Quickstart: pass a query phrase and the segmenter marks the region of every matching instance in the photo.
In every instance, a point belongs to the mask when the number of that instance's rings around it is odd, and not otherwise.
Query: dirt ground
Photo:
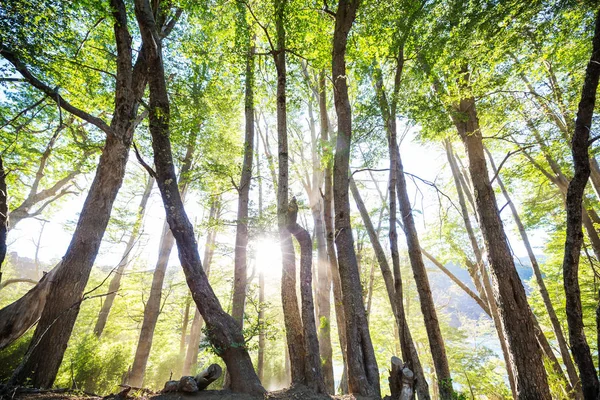
[[[169,393],[165,394],[155,393],[151,393],[141,394],[131,393],[125,397],[116,395],[112,395],[104,397],[74,393],[65,392],[59,393],[17,393],[0,396],[0,400],[59,400],[63,399],[74,400],[197,400],[287,400],[370,400],[369,398],[357,397],[351,395],[341,396],[332,396],[316,394],[304,387],[294,387],[296,388],[285,389],[277,391],[269,392],[262,397],[257,397],[248,395],[233,393],[228,391],[206,390],[191,394],[177,393]]]

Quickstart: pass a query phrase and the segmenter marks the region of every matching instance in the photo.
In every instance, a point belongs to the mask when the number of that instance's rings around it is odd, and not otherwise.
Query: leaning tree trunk
[[[171,253],[174,242],[173,236],[166,221],[163,225],[158,258],[154,272],[149,296],[144,309],[144,315],[133,363],[129,376],[128,383],[134,387],[142,387],[147,363],[151,351],[155,327],[157,323],[161,308],[162,289],[169,258]]]
[[[351,109],[348,92],[345,57],[348,35],[356,16],[358,0],[340,0],[336,14],[333,42],[332,59],[332,79],[335,88],[334,93],[335,106],[338,119],[338,131],[334,161],[334,177],[335,239],[344,304],[347,345],[348,383],[350,392],[362,395],[378,396],[380,394],[379,373],[363,304],[361,283],[358,268],[350,219],[349,186],[348,178],[349,174],[350,148],[352,132],[352,122]]]
[[[190,337],[182,371],[182,376],[190,376],[193,367],[197,365],[200,340],[203,321],[199,311],[196,309],[190,331]],[[211,206],[209,214],[208,227],[209,225],[202,264],[206,272],[207,278],[210,276],[210,268],[214,251],[217,231],[216,224],[220,208],[220,202],[219,198],[214,198],[211,202]]]
[[[162,232],[157,263],[153,275],[150,293],[144,309],[144,316],[139,338],[129,379],[130,384],[135,387],[142,387],[147,363],[152,346],[154,332],[161,309],[162,290],[166,271],[171,252],[174,244],[174,238],[169,228],[167,221],[164,222]],[[191,171],[196,147],[197,131],[193,130],[189,135],[185,154],[180,173],[180,182],[179,189],[181,193],[181,201],[184,202],[189,181],[189,174]]]
[[[134,129],[138,102],[145,86],[145,51],[143,47],[134,68],[132,68],[131,38],[127,29],[127,17],[124,2],[117,0],[111,0],[115,22],[114,29],[117,46],[117,73],[115,110],[99,162],[94,180],[91,185],[69,247],[56,272],[42,313],[28,350],[20,366],[15,371],[11,380],[12,384],[22,384],[26,382],[30,385],[43,388],[52,386],[61,363],[78,313],[84,290],[93,264],[110,217],[112,206],[123,180]]]
[[[580,396],[581,388],[579,382],[579,378],[571,357],[565,336],[544,281],[542,273],[525,228],[522,222],[519,214],[500,176],[490,152],[485,148],[490,164],[492,171],[496,177],[496,181],[511,211],[513,218],[529,257],[540,293],[553,328],[553,331],[559,347],[561,355],[567,371],[571,385]]]
[[[461,113],[461,117],[453,117],[454,123],[465,146],[468,157],[470,174],[474,187],[476,206],[481,228],[488,254],[488,262],[491,267],[494,298],[498,305],[503,329],[506,335],[512,368],[515,379],[517,398],[527,399],[531,398],[542,399],[549,399],[550,395],[541,352],[537,345],[533,318],[522,283],[517,273],[499,213],[494,192],[488,174],[476,110],[476,105],[473,97],[462,98],[457,107],[457,111]]]
[[[150,92],[149,115],[157,183],[161,193],[167,220],[177,244],[181,264],[194,300],[207,325],[209,340],[225,363],[231,376],[231,390],[238,392],[261,394],[265,392],[254,370],[240,327],[233,318],[224,311],[209,283],[201,262],[192,225],[185,211],[177,183],[169,134],[170,107],[166,85],[164,66],[162,62],[162,49],[158,31],[152,10],[147,0],[135,0],[135,11],[144,44],[152,44],[147,59],[149,70],[148,76]]]
[[[350,177],[350,188],[356,204],[366,229],[383,277],[391,307],[394,315],[401,345],[402,356],[414,371],[416,378],[416,389],[420,399],[426,400],[430,398],[428,385],[423,370],[406,318],[403,305],[401,311],[398,310],[399,302],[397,298],[395,278],[389,266],[385,253],[359,191],[353,179]]]
[[[108,317],[117,293],[120,287],[122,277],[129,261],[130,254],[138,240],[148,200],[150,196],[154,182],[153,176],[148,178],[139,206],[135,222],[122,257],[109,284],[107,295],[99,313],[94,329],[94,334],[100,339],[107,322]]]
[[[302,314],[303,332],[305,352],[306,356],[305,370],[306,383],[310,388],[319,393],[327,393],[322,372],[315,318],[315,312],[312,291],[312,241],[309,233],[296,222],[295,215],[297,215],[297,203],[296,206],[296,212],[292,214],[294,217],[288,221],[288,230],[294,235],[300,246],[301,250],[301,257],[300,286],[302,306]],[[292,203],[296,203],[293,198]]]
[[[583,241],[582,222],[582,205],[586,185],[590,175],[589,150],[589,139],[596,98],[596,93],[600,75],[600,10],[596,18],[595,32],[593,40],[593,48],[590,61],[587,66],[571,147],[575,172],[573,178],[569,184],[566,198],[567,222],[565,248],[563,263],[563,276],[566,299],[567,318],[571,348],[575,361],[579,368],[582,390],[586,399],[597,399],[600,390],[598,377],[584,330],[583,315],[578,275],[580,254]]]
[[[276,96],[277,110],[277,123],[279,172],[277,194],[277,207],[279,236],[282,255],[282,275],[281,292],[288,351],[290,359],[292,385],[305,382],[305,363],[304,342],[302,324],[296,292],[296,274],[294,249],[290,233],[287,228],[289,173],[286,102],[286,66],[284,17],[287,0],[274,0],[277,37],[277,51],[274,56],[277,73],[277,92]]]
[[[8,215],[7,190],[6,179],[6,173],[3,165],[3,161],[0,155],[0,284],[2,281],[2,274],[1,269],[6,255],[7,249],[7,231],[8,223],[7,219]]]
[[[245,129],[244,152],[241,177],[238,188],[238,203],[234,263],[234,276],[232,306],[232,317],[243,327],[244,312],[247,289],[247,256],[248,234],[248,217],[249,197],[252,175],[252,170],[254,143],[254,96],[253,92],[254,78],[254,47],[249,29],[245,26],[247,46],[245,84]],[[240,8],[245,11],[245,6],[241,4]],[[244,21],[245,25],[245,13],[243,11]]]
[[[340,344],[343,362],[343,371],[347,371],[347,364],[346,351],[347,343],[345,329],[345,322],[341,284],[334,241],[333,200],[333,191],[331,153],[331,146],[325,145],[325,151],[330,151],[325,158],[323,209],[323,216],[325,229],[326,245],[329,268],[329,273],[333,289],[334,306],[338,331],[338,336]],[[323,69],[319,75],[319,98],[320,132],[322,143],[326,144],[330,142],[329,133],[329,119],[327,109],[327,98],[326,87],[325,72]],[[341,388],[347,388],[347,380],[340,383]],[[343,377],[348,376],[344,372]]]

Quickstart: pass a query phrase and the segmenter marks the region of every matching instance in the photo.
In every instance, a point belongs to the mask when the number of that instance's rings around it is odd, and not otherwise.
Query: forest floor
[[[270,392],[261,397],[252,396],[243,394],[233,393],[229,391],[207,390],[189,394],[181,393],[148,393],[139,395],[131,394],[125,396],[115,395],[111,395],[103,397],[83,394],[74,392],[50,393],[17,393],[12,396],[0,396],[0,400],[57,400],[61,399],[76,400],[191,400],[195,399],[200,400],[258,400],[258,399],[271,400],[369,400],[369,398],[351,395],[339,396],[333,396],[317,394],[307,388],[299,386],[297,387]]]

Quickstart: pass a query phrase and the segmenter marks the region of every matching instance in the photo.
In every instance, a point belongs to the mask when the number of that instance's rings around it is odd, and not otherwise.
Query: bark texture
[[[285,12],[287,0],[274,0],[276,33],[277,38],[276,49],[274,56],[277,73],[276,104],[277,108],[278,167],[277,206],[279,237],[282,255],[282,276],[281,291],[288,351],[290,359],[292,385],[305,382],[305,365],[304,342],[302,324],[296,291],[296,274],[294,249],[290,233],[287,228],[289,169],[286,98],[286,64],[285,47],[286,39],[284,25]]]
[[[145,86],[145,48],[141,50],[135,66],[132,65],[131,37],[127,29],[127,15],[125,4],[119,0],[112,0],[111,4],[117,53],[117,72],[115,100],[115,108],[110,126],[100,119],[89,115],[73,107],[66,101],[60,103],[62,108],[92,123],[107,133],[107,137],[92,184],[82,209],[77,226],[68,249],[53,278],[47,300],[29,348],[21,364],[14,373],[10,383],[17,384],[27,383],[36,387],[47,388],[53,384],[78,313],[84,289],[109,219],[114,200],[122,183],[135,124],[138,101],[142,94]],[[32,76],[16,58],[10,61],[32,85],[44,91],[52,93],[54,91]],[[55,93],[52,98],[60,98]]]
[[[339,269],[345,314],[347,366],[349,391],[356,394],[376,396],[380,395],[379,373],[369,332],[362,296],[362,291],[350,220],[349,185],[348,179],[352,125],[351,106],[349,101],[345,58],[348,35],[355,19],[358,6],[358,0],[339,0],[336,16],[333,41],[332,60],[332,79],[334,86],[334,97],[336,112],[338,119],[338,132],[334,162],[334,182],[333,186],[335,213],[335,242],[337,250]]]
[[[488,174],[474,98],[466,95],[455,107],[457,115],[453,115],[453,121],[465,146],[468,157],[470,174],[474,187],[475,201],[483,237],[488,253],[488,262],[491,267],[494,299],[498,305],[502,326],[506,336],[515,383],[517,398],[524,399],[534,398],[539,399],[549,399],[550,395],[541,352],[536,342],[533,318],[522,283],[517,273],[500,217],[495,196]]]
[[[238,188],[238,202],[234,262],[234,277],[232,307],[232,317],[243,327],[244,312],[247,287],[247,256],[248,234],[248,215],[249,195],[252,176],[254,141],[255,134],[254,129],[254,46],[249,32],[245,32],[248,46],[246,58],[245,87],[245,99],[244,103],[245,123],[244,154],[240,182]],[[241,5],[241,9],[245,10],[245,6]]]
[[[597,88],[600,76],[600,11],[597,15],[591,57],[587,67],[571,144],[575,174],[569,184],[566,199],[567,221],[565,249],[563,263],[563,276],[566,299],[566,306],[570,345],[575,361],[578,366],[583,393],[586,399],[597,399],[600,390],[598,377],[584,331],[583,318],[578,273],[580,254],[583,241],[582,223],[583,223],[582,207],[585,188],[590,175],[589,148],[589,142],[592,120],[596,99]]]
[[[135,12],[140,28],[143,44],[153,44],[148,53],[150,100],[149,106],[150,126],[158,186],[161,192],[167,220],[177,244],[181,264],[194,300],[207,325],[209,340],[224,361],[231,377],[231,390],[238,392],[261,394],[265,392],[253,368],[240,327],[231,316],[224,312],[213,290],[209,283],[201,262],[192,225],[185,211],[177,183],[169,135],[170,106],[167,92],[164,67],[162,61],[162,50],[157,27],[152,10],[147,0],[135,0]]]

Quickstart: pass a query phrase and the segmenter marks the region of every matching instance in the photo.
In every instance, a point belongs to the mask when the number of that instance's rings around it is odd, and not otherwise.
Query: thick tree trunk
[[[234,263],[234,277],[232,307],[232,317],[243,327],[244,312],[247,287],[247,256],[248,234],[248,217],[249,195],[251,183],[254,143],[254,96],[253,92],[254,80],[254,46],[252,42],[251,33],[246,31],[248,48],[246,58],[245,89],[245,130],[244,153],[240,183],[238,187],[238,203]],[[245,11],[245,5],[240,5],[241,9]]]
[[[194,300],[207,325],[210,341],[225,362],[231,377],[231,390],[238,392],[261,394],[265,392],[258,379],[252,365],[240,327],[232,317],[224,312],[213,290],[209,283],[201,262],[193,229],[185,211],[177,183],[169,135],[170,106],[167,92],[164,68],[162,61],[162,49],[156,24],[148,0],[135,0],[136,16],[139,24],[143,43],[152,44],[147,59],[149,70],[148,74],[150,91],[150,128],[158,186],[161,193],[168,223],[176,241],[179,253],[179,258]]]
[[[417,391],[420,399],[429,399],[429,389],[416,349],[410,330],[407,323],[403,305],[400,311],[399,306],[398,296],[396,292],[395,278],[390,268],[383,248],[380,242],[369,215],[366,207],[361,197],[354,180],[350,177],[350,188],[368,234],[383,277],[391,307],[393,313],[396,321],[396,329],[399,335],[399,340],[403,357],[414,371],[417,379],[416,384]]]
[[[274,55],[277,77],[276,101],[277,105],[277,126],[279,171],[277,193],[277,207],[279,236],[282,255],[282,276],[281,291],[288,350],[290,359],[292,384],[305,383],[305,365],[304,342],[302,324],[296,291],[296,274],[294,249],[290,233],[287,228],[289,169],[287,130],[286,91],[286,68],[284,19],[287,0],[274,0],[276,29],[277,33],[277,49]]]
[[[162,289],[169,258],[174,244],[174,239],[167,222],[165,221],[162,232],[157,263],[155,268],[149,296],[144,309],[144,314],[142,326],[128,382],[132,387],[143,387],[143,383],[147,362],[151,351],[154,332],[160,312],[161,306]]]
[[[571,385],[580,396],[581,394],[581,389],[578,375],[570,354],[565,336],[545,284],[541,270],[525,229],[518,212],[500,176],[490,152],[485,148],[490,164],[492,171],[496,177],[496,181],[509,207],[518,230],[529,257],[539,290],[552,325],[556,340],[559,346],[560,352],[568,374]]]
[[[119,290],[122,277],[129,261],[130,254],[138,240],[145,212],[146,206],[154,184],[154,178],[149,176],[146,185],[140,201],[135,222],[122,257],[109,284],[107,295],[99,313],[94,329],[94,333],[97,337],[101,337],[118,290]]]
[[[301,290],[303,332],[306,359],[305,368],[306,384],[312,389],[320,393],[327,393],[323,377],[316,326],[312,289],[312,241],[308,232],[293,220],[288,221],[288,230],[293,234],[300,245],[301,251],[300,292]]]
[[[352,127],[351,105],[349,101],[345,58],[348,35],[356,16],[358,0],[340,0],[336,14],[332,56],[332,79],[335,88],[334,93],[335,106],[338,119],[338,132],[334,162],[335,241],[337,250],[339,269],[343,296],[346,324],[348,379],[349,391],[356,394],[376,396],[380,395],[379,373],[363,304],[361,283],[358,269],[350,220],[349,185],[348,181]]]
[[[592,54],[587,67],[571,145],[575,172],[573,178],[569,184],[566,199],[567,221],[565,249],[563,264],[563,276],[566,299],[567,318],[571,348],[575,361],[578,366],[583,393],[586,399],[596,399],[600,392],[598,377],[584,331],[583,316],[578,276],[580,254],[583,241],[582,222],[582,207],[585,188],[590,175],[589,150],[589,139],[596,98],[596,93],[600,75],[600,12],[597,13]]]
[[[542,399],[549,399],[550,395],[541,352],[536,342],[534,324],[524,288],[516,270],[499,214],[495,196],[488,174],[484,153],[481,133],[478,122],[474,97],[462,98],[456,109],[462,114],[460,118],[454,117],[453,119],[461,138],[464,142],[469,161],[470,176],[473,183],[477,210],[492,272],[494,298],[497,303],[510,354],[510,361],[515,379],[517,398],[527,399],[531,398]]]

